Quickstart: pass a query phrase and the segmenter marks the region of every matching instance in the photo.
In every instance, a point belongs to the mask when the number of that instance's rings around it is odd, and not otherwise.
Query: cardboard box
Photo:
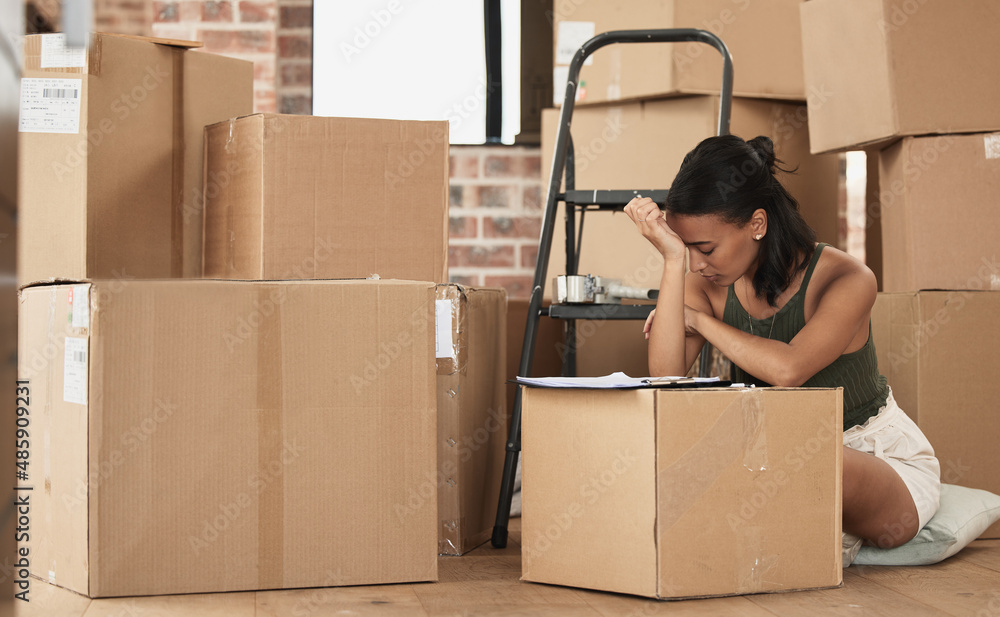
[[[439,484],[438,488],[439,532],[439,553],[447,555],[462,555],[489,540],[494,525],[508,429],[504,365],[506,353],[506,292],[503,288],[477,289],[450,284],[437,286],[437,379]]]
[[[204,276],[212,278],[243,279],[316,279],[378,276],[447,283],[449,148],[448,123],[256,114],[206,127],[206,154]]]
[[[20,293],[19,378],[30,380],[32,436],[30,481],[32,486],[31,573],[89,597],[171,594],[428,581],[437,578],[436,414],[433,311],[435,287],[430,283],[382,280],[283,282],[99,280],[92,283],[30,287]]]
[[[733,57],[733,92],[739,96],[805,101],[806,91],[802,73],[802,41],[799,13],[800,0],[779,0],[763,3],[752,3],[735,0],[608,0],[601,2],[556,2],[553,17],[555,57],[553,75],[554,105],[563,105],[570,62],[581,45],[596,34],[613,30],[629,30],[653,28],[700,28],[712,32],[722,38]],[[712,47],[703,43],[615,44],[595,52],[580,71],[580,88],[577,95],[578,104],[620,102],[682,94],[718,94],[722,84],[722,56]]]
[[[841,584],[841,539],[842,389],[576,390],[530,388],[525,391],[523,413],[522,580],[580,587],[659,598],[683,598],[831,587]]]
[[[1000,289],[1000,264],[997,251],[1000,234],[1000,214],[997,209],[997,196],[1000,192],[1000,133],[907,137],[879,153],[880,203],[882,230],[883,289],[890,292],[929,289]]]
[[[996,375],[1000,362],[1000,330],[996,326],[996,316],[1000,308],[1000,292],[959,290],[880,293],[872,313],[872,330],[881,372],[885,375],[899,405],[919,426],[930,441],[941,464],[942,482],[982,489],[1000,494],[1000,454],[996,447],[996,437],[1000,432],[1000,416],[997,412],[1000,388]],[[1000,538],[999,522],[987,529],[980,537]]]
[[[576,108],[572,122],[576,161],[576,187],[582,189],[668,189],[685,155],[705,138],[716,134],[718,97],[696,96],[611,106]],[[774,139],[777,155],[790,168],[799,167],[796,175],[780,174],[781,180],[796,199],[807,222],[816,230],[818,239],[839,247],[844,244],[838,218],[839,155],[810,155],[804,105],[740,98],[735,98],[732,109],[732,132],[748,139],[763,133]],[[637,231],[634,224],[621,212],[590,212],[585,217],[579,273],[622,279],[627,285],[643,288],[658,288],[662,272],[662,257]],[[591,336],[584,336],[584,322],[578,322],[578,374],[596,376],[622,370],[631,375],[648,374],[647,349],[640,322],[627,321],[587,327]],[[565,272],[565,208],[560,204],[554,230],[545,292],[546,298],[552,298],[552,279]],[[543,114],[542,168],[550,171],[559,110],[549,110]]]
[[[562,105],[570,61],[581,45],[597,33],[614,30],[661,28],[701,28],[717,34],[726,44],[734,60],[734,93],[741,96],[799,100],[806,100],[806,91],[803,78],[801,29],[798,10],[801,0],[773,0],[762,4],[736,0],[607,0],[599,2],[554,2],[554,96],[556,105]],[[711,46],[701,43],[675,43],[671,44],[618,44],[597,51],[591,56],[592,62],[581,68],[579,104],[634,100],[683,93],[717,94],[721,87],[723,61],[721,55]]]
[[[130,277],[158,278],[200,275],[202,153],[203,125],[252,111],[253,63],[190,50],[201,43],[95,34],[86,55],[59,54],[60,35],[30,35],[26,37],[22,89],[19,171],[21,247],[18,268],[20,284],[52,280]]]
[[[1000,6],[990,2],[964,2],[960,3],[890,0],[812,0],[801,5],[804,76],[809,95],[809,124],[812,152],[855,149],[909,135],[994,131],[1000,129],[1000,84],[988,77],[1000,73],[1000,40],[995,33],[1000,24]]]

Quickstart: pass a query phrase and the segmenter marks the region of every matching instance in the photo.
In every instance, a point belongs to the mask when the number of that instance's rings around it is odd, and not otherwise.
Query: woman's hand
[[[686,248],[683,241],[667,224],[663,214],[653,200],[645,197],[637,196],[630,201],[624,208],[625,213],[633,220],[641,234],[661,253],[665,259],[684,259]]]
[[[648,340],[650,335],[650,330],[653,319],[656,309],[653,309],[647,317],[644,324],[643,331],[646,340]]]

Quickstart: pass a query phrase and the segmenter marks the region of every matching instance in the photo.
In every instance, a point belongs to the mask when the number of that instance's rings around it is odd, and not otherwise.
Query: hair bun
[[[773,142],[769,137],[762,135],[749,140],[747,143],[758,156],[760,157],[761,161],[771,174],[775,174],[775,165],[776,161]]]

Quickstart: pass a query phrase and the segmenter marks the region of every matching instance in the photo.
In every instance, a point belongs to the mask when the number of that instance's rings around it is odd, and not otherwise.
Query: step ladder
[[[570,129],[578,86],[580,69],[586,59],[600,48],[616,43],[668,43],[691,42],[703,43],[713,47],[723,56],[723,67],[718,126],[718,135],[729,134],[733,71],[731,55],[722,40],[708,31],[697,29],[642,29],[604,32],[593,37],[581,46],[571,61],[563,105],[561,109],[541,232],[533,285],[530,298],[518,375],[530,376],[540,317],[566,320],[566,347],[562,370],[564,377],[576,374],[575,319],[646,319],[654,307],[650,305],[608,304],[553,304],[543,309],[542,302],[558,202],[566,205],[566,275],[577,275],[584,216],[587,211],[621,210],[636,194],[651,198],[662,207],[665,203],[667,190],[579,190],[575,188],[575,166]],[[522,390],[517,387],[511,416],[497,514],[491,542],[495,548],[506,547],[509,518],[520,446]],[[709,362],[708,344],[701,354],[700,372],[705,375]],[[566,192],[560,192],[564,171]],[[577,210],[580,214],[579,227],[576,221]]]

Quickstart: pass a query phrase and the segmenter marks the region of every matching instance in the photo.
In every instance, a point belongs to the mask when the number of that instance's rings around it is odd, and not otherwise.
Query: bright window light
[[[314,3],[313,111],[315,115],[329,116],[449,121],[451,144],[477,144],[485,142],[486,86],[483,3],[464,0],[437,0],[433,2],[416,2],[412,0],[356,0],[350,3],[322,1]],[[518,0],[502,0],[503,121],[501,141],[511,144],[520,129],[520,6]]]

